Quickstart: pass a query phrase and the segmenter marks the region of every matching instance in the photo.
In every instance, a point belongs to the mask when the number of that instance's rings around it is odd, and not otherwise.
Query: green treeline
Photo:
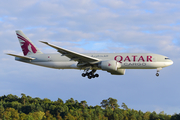
[[[33,98],[24,94],[21,94],[21,98],[15,95],[9,94],[10,95],[5,95],[0,97],[0,119],[5,120],[180,120],[180,114],[168,115],[163,112],[162,112],[158,114],[155,112],[145,112],[145,113],[139,110],[139,111],[133,109],[129,109],[125,103],[122,103],[121,107],[117,104],[117,100],[112,98],[105,99],[100,102],[101,106],[95,105],[97,106],[88,106],[87,102],[85,101],[78,102],[78,101],[71,98],[65,101],[64,103],[59,97],[57,101],[50,101],[52,100],[46,98],[42,99],[38,98],[39,97]]]

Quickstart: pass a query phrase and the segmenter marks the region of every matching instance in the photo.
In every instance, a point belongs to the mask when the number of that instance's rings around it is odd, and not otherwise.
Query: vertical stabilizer
[[[42,53],[31,41],[27,36],[26,38],[26,36],[22,31],[18,30],[16,32],[18,39],[20,43],[20,45],[22,49],[24,56],[28,55],[27,56],[29,55],[36,54],[42,54]]]

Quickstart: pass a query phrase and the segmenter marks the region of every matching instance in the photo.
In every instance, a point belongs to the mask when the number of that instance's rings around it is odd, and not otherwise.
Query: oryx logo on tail
[[[26,38],[26,36],[22,31],[18,30],[17,29],[16,33],[20,43],[20,45],[22,49],[24,56],[27,56],[33,54],[42,54],[42,53],[31,41],[27,36]]]
[[[20,40],[20,44],[22,49],[25,56],[30,52],[31,53],[36,53],[37,51],[37,50],[27,39],[22,36],[18,34],[17,35]]]

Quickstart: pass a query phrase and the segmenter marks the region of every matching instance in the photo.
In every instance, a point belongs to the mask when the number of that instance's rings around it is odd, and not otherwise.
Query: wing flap
[[[34,60],[35,58],[24,56],[18,55],[7,53],[7,55],[8,55],[20,58],[28,60]]]
[[[39,41],[51,47],[55,48],[58,52],[62,54],[62,56],[66,56],[67,57],[71,59],[69,60],[72,60],[80,62],[85,62],[90,63],[93,62],[91,63],[95,62],[99,62],[101,60],[93,57],[92,57],[82,54],[68,50],[57,46],[51,44],[47,42],[41,41]]]

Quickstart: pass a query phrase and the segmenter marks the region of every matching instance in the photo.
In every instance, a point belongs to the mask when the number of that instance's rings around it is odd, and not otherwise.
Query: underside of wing
[[[18,55],[7,53],[7,55],[8,55],[20,58],[28,60],[34,60],[35,58],[24,56]]]
[[[41,41],[39,41],[51,47],[55,48],[58,52],[62,54],[62,56],[66,56],[66,57],[70,58],[70,60],[78,61],[80,63],[88,63],[93,64],[98,62],[102,60],[92,57],[82,54],[71,51],[57,46],[51,44],[47,42]]]

